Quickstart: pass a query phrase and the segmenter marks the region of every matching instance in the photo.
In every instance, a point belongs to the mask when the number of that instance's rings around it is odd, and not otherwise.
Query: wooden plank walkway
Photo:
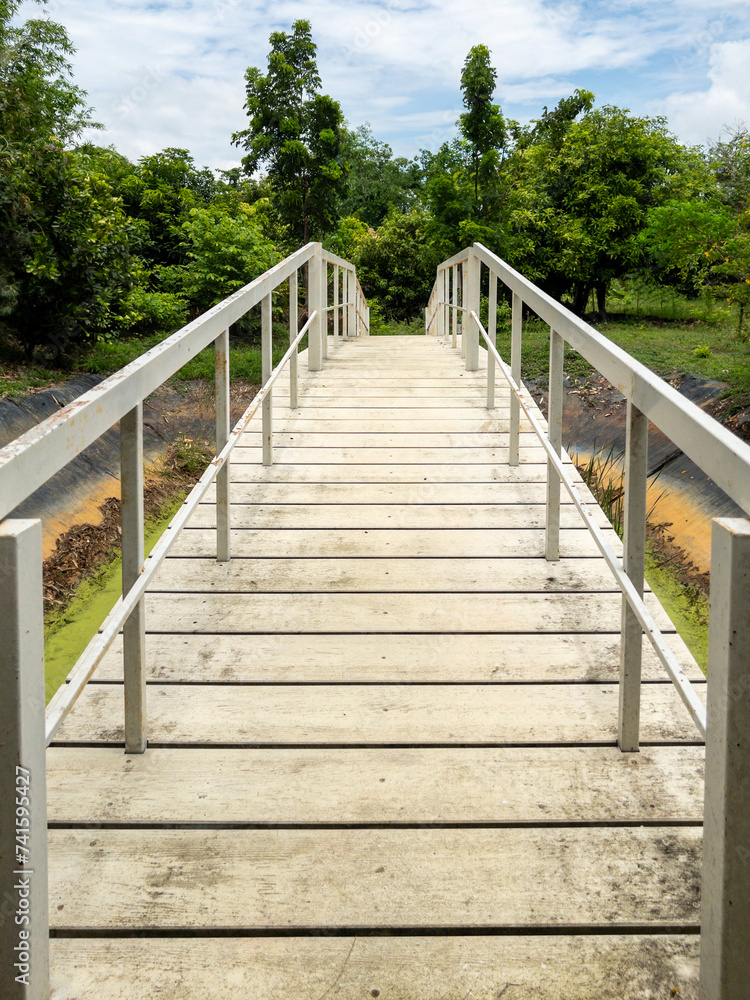
[[[262,468],[259,431],[251,425],[233,459],[233,562],[215,563],[215,509],[210,495],[176,543],[148,597],[149,749],[142,757],[124,755],[120,649],[116,644],[48,752],[53,997],[57,1000],[353,1000],[370,997],[405,1000],[551,1000],[697,998],[703,752],[696,731],[650,649],[645,650],[642,753],[624,756],[616,747],[620,596],[570,503],[563,508],[560,563],[543,559],[546,464],[535,437],[522,434],[520,467],[507,465],[509,397],[500,387],[494,412],[483,408],[483,375],[466,373],[450,344],[432,337],[365,338],[333,348],[322,372],[302,375],[299,410],[288,409],[288,383],[274,394],[276,465]],[[691,678],[703,678],[653,595],[651,607]]]

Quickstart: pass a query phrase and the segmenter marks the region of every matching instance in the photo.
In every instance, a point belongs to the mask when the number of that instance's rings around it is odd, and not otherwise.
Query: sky
[[[460,74],[467,53],[476,43],[488,45],[497,74],[496,99],[506,116],[526,123],[578,88],[593,90],[599,104],[616,104],[640,115],[665,116],[672,131],[685,143],[702,144],[717,138],[725,125],[750,124],[750,0],[613,0],[607,3],[596,0],[348,0],[140,0],[48,0],[47,15],[65,26],[77,51],[72,60],[75,82],[86,91],[104,130],[90,136],[97,144],[112,145],[133,160],[170,146],[189,149],[198,165],[224,170],[239,163],[241,152],[231,144],[231,133],[246,127],[244,72],[249,65],[265,70],[271,31],[289,31],[296,18],[311,21],[323,91],[338,100],[351,128],[368,122],[377,138],[390,144],[395,155],[413,157],[421,148],[434,150],[453,135],[461,109]],[[19,10],[22,17],[40,17],[39,5],[27,0]]]

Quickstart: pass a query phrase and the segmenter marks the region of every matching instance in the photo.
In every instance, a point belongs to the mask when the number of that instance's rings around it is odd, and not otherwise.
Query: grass
[[[110,561],[104,564],[92,575],[82,582],[73,598],[63,611],[48,617],[45,623],[45,685],[47,702],[54,695],[121,595],[121,556],[117,553]],[[155,517],[149,519],[146,524],[145,543],[146,555],[151,551],[182,504],[187,493],[181,491],[163,506]]]
[[[728,386],[727,394],[738,409],[750,404],[750,347],[724,313],[718,313],[718,319],[670,322],[659,318],[619,315],[597,326],[600,332],[661,377],[667,379],[688,375],[725,382]],[[535,319],[525,321],[523,330],[522,369],[524,379],[547,378],[549,362],[549,327]],[[595,369],[582,357],[566,344],[565,371],[572,378],[590,375]],[[510,327],[504,323],[498,330],[498,349],[504,357],[510,357]]]

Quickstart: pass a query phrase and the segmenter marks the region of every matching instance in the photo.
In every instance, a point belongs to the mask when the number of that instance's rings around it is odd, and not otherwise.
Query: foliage
[[[358,250],[363,240],[374,234],[374,230],[369,227],[357,217],[350,216],[341,219],[335,232],[324,241],[324,245],[332,252],[347,260],[353,261],[358,254]]]
[[[479,195],[480,173],[487,179],[493,176],[498,166],[497,152],[504,146],[506,133],[505,124],[499,106],[492,103],[497,73],[490,63],[490,51],[485,45],[477,45],[471,49],[464,64],[461,79],[464,106],[467,110],[459,119],[460,132],[470,149],[474,187],[474,208],[479,211]]]
[[[358,265],[360,279],[365,295],[380,299],[386,319],[404,320],[420,315],[428,299],[440,258],[428,241],[426,212],[416,209],[405,216],[393,212],[376,232],[367,234],[359,244],[354,261]]]
[[[233,135],[233,142],[247,150],[242,164],[246,173],[251,174],[261,165],[266,165],[274,187],[275,202],[282,220],[294,237],[305,243],[334,229],[338,215],[338,204],[344,192],[346,178],[342,157],[343,117],[339,104],[326,95],[317,93],[321,83],[317,70],[316,49],[308,20],[297,20],[292,27],[292,33],[275,32],[270,36],[271,50],[268,57],[268,70],[265,76],[255,67],[248,68],[246,75],[246,110],[250,119],[250,127]]]
[[[366,124],[353,131],[345,131],[342,144],[342,154],[348,171],[348,182],[347,191],[339,206],[339,212],[344,217],[355,217],[370,226],[375,227],[381,224],[391,210],[405,212],[415,205],[422,182],[422,172],[419,162],[402,158],[394,159],[391,146],[374,138],[370,125]]]
[[[276,248],[263,234],[254,218],[253,209],[246,205],[240,205],[235,215],[222,205],[213,204],[206,208],[192,208],[182,227],[181,247],[185,260],[184,265],[163,267],[159,273],[162,287],[188,301],[196,314],[206,310],[241,288],[277,263],[281,258]]]

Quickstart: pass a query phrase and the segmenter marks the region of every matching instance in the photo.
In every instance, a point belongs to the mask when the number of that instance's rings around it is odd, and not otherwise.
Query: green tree
[[[271,50],[265,76],[254,66],[246,71],[246,110],[250,119],[250,127],[233,135],[233,142],[247,150],[242,165],[249,175],[264,165],[274,185],[276,203],[282,219],[295,239],[305,242],[333,230],[338,218],[339,203],[345,192],[346,177],[342,158],[343,118],[339,104],[328,96],[317,93],[321,83],[316,64],[316,46],[312,40],[310,22],[298,19],[292,26],[292,33],[274,32],[270,37]]]
[[[70,82],[68,59],[73,50],[63,28],[46,20],[14,21],[20,5],[14,0],[0,0],[0,235],[0,319],[5,333],[16,337],[30,356],[36,344],[49,343],[59,355],[73,341],[103,337],[115,331],[122,301],[130,285],[131,229],[106,175],[91,164],[85,154],[76,154],[66,147],[93,121],[83,93]]]
[[[394,158],[391,146],[374,138],[370,125],[366,124],[353,131],[345,131],[342,147],[342,154],[348,170],[347,192],[340,206],[340,212],[343,217],[355,216],[370,226],[377,227],[383,222],[391,209],[406,213],[416,203],[422,184],[422,171],[418,161],[404,158]]]
[[[477,45],[470,50],[465,61],[461,78],[464,105],[467,110],[459,119],[460,133],[469,145],[474,186],[474,200],[475,210],[479,210],[480,172],[490,176],[497,170],[498,160],[497,152],[504,146],[506,135],[505,123],[499,107],[492,102],[496,81],[496,72],[490,62],[490,51],[485,45]]]

